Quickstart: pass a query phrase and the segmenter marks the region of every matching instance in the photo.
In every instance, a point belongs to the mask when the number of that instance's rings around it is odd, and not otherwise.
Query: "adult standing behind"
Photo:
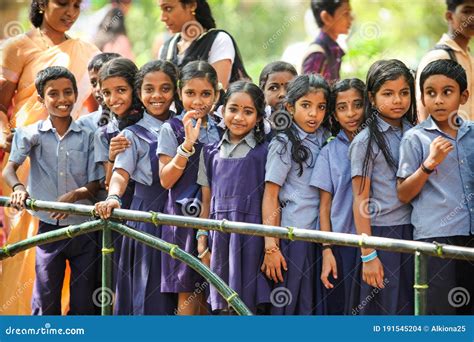
[[[174,35],[165,43],[160,52],[160,58],[171,61],[180,68],[193,60],[204,60],[211,64],[217,72],[219,81],[225,90],[230,82],[249,77],[245,70],[241,57],[234,39],[225,31],[217,28],[210,7],[206,0],[159,0],[159,5],[162,11],[161,21],[165,23],[169,31]]]
[[[91,44],[70,37],[66,34],[80,14],[81,0],[32,0],[30,7],[30,20],[34,28],[24,34],[19,35],[4,42],[1,48],[0,99],[0,117],[2,125],[0,134],[9,134],[10,128],[26,126],[47,118],[47,113],[43,105],[38,101],[34,81],[37,73],[49,66],[64,66],[72,72],[77,80],[78,98],[71,115],[75,118],[89,110],[85,107],[92,90],[89,83],[87,67],[89,60],[100,51]],[[0,277],[0,300],[1,314],[31,314],[30,300],[33,287],[35,258],[35,249],[31,249],[3,261],[3,271]],[[12,229],[7,243],[15,242],[37,234],[38,221],[26,212],[15,215],[8,209],[5,216],[5,223]],[[19,169],[19,177],[22,183],[26,184],[29,171],[29,162]],[[4,197],[10,195],[11,189],[6,186],[4,182],[0,181]],[[10,134],[3,148],[9,153]],[[11,118],[6,114],[11,109]],[[9,160],[7,156],[3,160]]]

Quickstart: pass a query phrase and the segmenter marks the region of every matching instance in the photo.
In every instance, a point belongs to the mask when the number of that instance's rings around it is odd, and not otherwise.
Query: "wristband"
[[[201,259],[209,252],[209,247],[208,247],[200,254],[198,254],[198,258]]]
[[[17,183],[12,186],[12,191],[15,191],[15,187],[20,186],[18,185],[22,185],[24,188],[24,184],[20,182]]]
[[[281,250],[279,248],[278,246],[275,246],[270,248],[265,248],[265,254],[272,254]]]
[[[365,263],[373,260],[378,257],[377,252],[375,249],[374,251],[367,255],[361,255],[362,262]]]
[[[435,169],[431,169],[427,168],[424,164],[424,163],[425,162],[421,163],[421,170],[425,173],[429,175],[429,174],[433,173]]]
[[[108,162],[112,163],[112,164],[116,161],[114,160],[110,160],[112,159],[108,158]]]
[[[321,249],[322,249],[322,251],[326,250],[327,249],[331,249],[332,251],[332,245],[328,244],[329,245],[323,245]]]
[[[204,230],[198,230],[196,236],[196,240],[198,240],[200,236],[207,236],[209,235],[208,231]]]
[[[118,202],[120,206],[121,207],[122,207],[122,203],[121,198],[117,195],[108,195],[106,199],[106,201],[110,200],[111,199],[118,201]]]

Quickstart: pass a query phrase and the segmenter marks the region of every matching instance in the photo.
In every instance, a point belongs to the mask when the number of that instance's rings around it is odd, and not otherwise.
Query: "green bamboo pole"
[[[224,232],[276,237],[283,239],[306,241],[317,243],[329,243],[339,245],[373,248],[397,252],[412,253],[419,251],[427,255],[455,259],[474,260],[474,248],[446,245],[415,241],[401,240],[371,236],[365,237],[358,235],[295,228],[291,227],[281,227],[216,220],[170,215],[158,213],[119,209],[114,209],[112,219],[149,222],[159,225],[164,224],[196,229],[217,230]],[[73,213],[77,215],[89,216],[94,215],[94,206],[43,201],[27,199],[27,205],[30,209],[56,212]],[[8,197],[0,197],[0,205],[8,206]]]
[[[94,221],[87,222],[77,225],[73,225],[48,232],[39,234],[16,243],[4,246],[0,248],[0,260],[13,256],[20,252],[36,246],[62,240],[66,238],[72,238],[81,235],[100,230],[102,229],[102,220],[96,220]]]
[[[236,292],[231,289],[226,283],[206,266],[196,258],[181,249],[177,246],[166,242],[152,235],[137,231],[122,224],[114,222],[109,222],[108,225],[111,229],[117,231],[123,235],[134,239],[168,254],[177,259],[187,264],[200,274],[212,284],[235,311],[240,315],[252,315],[252,313],[242,301],[239,297]]]
[[[103,229],[102,232],[102,276],[101,309],[101,315],[112,315],[112,310],[113,300],[108,300],[110,295],[115,292],[115,289],[112,289],[112,259],[114,251],[111,231],[108,222],[104,221],[102,225]]]
[[[428,284],[428,257],[422,253],[417,251],[415,254],[415,282],[414,286],[415,294],[415,315],[426,315],[427,305],[427,298],[429,285]]]

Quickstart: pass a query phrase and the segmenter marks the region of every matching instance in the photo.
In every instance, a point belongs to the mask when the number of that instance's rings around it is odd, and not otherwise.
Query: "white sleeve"
[[[216,37],[210,49],[209,54],[208,63],[212,64],[218,61],[223,60],[230,59],[233,64],[235,56],[235,51],[231,37],[227,33],[223,32],[219,32]]]

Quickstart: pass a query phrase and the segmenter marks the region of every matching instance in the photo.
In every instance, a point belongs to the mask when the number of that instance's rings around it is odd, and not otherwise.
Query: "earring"
[[[260,126],[258,123],[255,129],[256,133],[260,133]]]
[[[43,14],[44,13],[43,10],[39,10],[39,14]]]
[[[194,10],[190,13],[194,16],[196,15],[196,12]]]

